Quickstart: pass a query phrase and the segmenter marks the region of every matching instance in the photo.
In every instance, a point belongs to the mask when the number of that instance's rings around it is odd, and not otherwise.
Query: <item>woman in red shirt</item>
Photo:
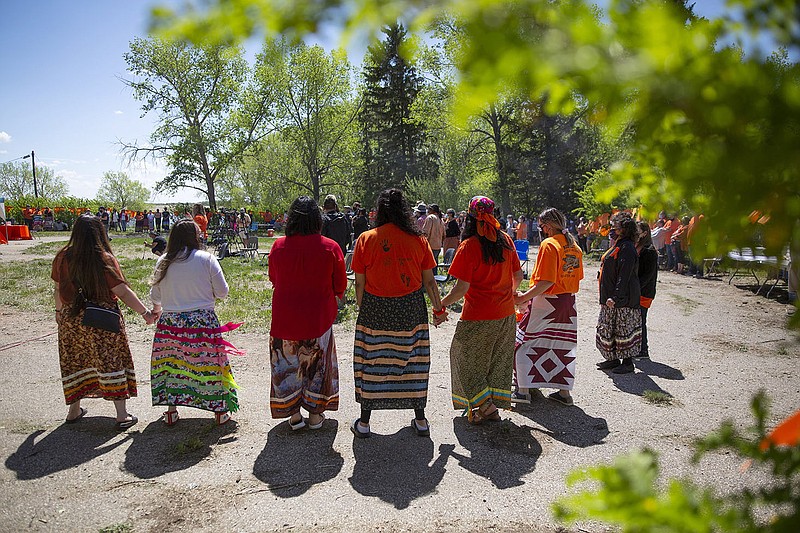
[[[523,278],[520,262],[512,241],[508,234],[498,230],[500,225],[493,215],[494,201],[482,196],[476,196],[471,200],[460,245],[448,272],[457,279],[456,285],[442,301],[444,308],[465,297],[465,304],[452,341],[450,353],[453,404],[455,409],[467,411],[469,422],[478,424],[486,420],[500,420],[498,408],[510,408],[512,373],[515,338],[515,318],[514,293]]]
[[[429,428],[424,409],[426,405],[430,362],[430,350],[427,308],[423,292],[423,286],[438,314],[443,315],[439,292],[432,270],[436,264],[429,244],[413,220],[410,207],[399,189],[388,189],[380,193],[377,203],[376,228],[362,233],[355,245],[352,263],[359,314],[357,319],[354,348],[354,369],[356,401],[361,404],[361,417],[352,423],[351,430],[357,438],[370,437],[369,422],[372,409],[414,409],[415,416],[410,423],[418,436],[429,436]]]
[[[269,276],[274,288],[272,303],[272,318],[270,334],[271,382],[270,406],[273,418],[289,418],[290,427],[295,431],[308,425],[311,430],[321,429],[325,418],[324,411],[338,409],[338,370],[336,349],[332,327],[338,311],[336,299],[342,297],[347,286],[347,278],[344,260],[340,247],[335,241],[321,235],[322,218],[319,206],[313,198],[301,195],[291,205],[285,230],[285,237],[277,238],[271,249],[269,259]],[[301,407],[309,413],[307,425],[300,411]]]
[[[539,215],[539,226],[546,237],[541,243],[530,282],[530,289],[524,293],[516,293],[515,305],[527,304],[527,308],[518,326],[515,359],[516,380],[518,388],[514,398],[515,403],[528,403],[530,399],[526,389],[545,387],[559,389],[548,397],[566,405],[574,404],[570,392],[574,383],[577,349],[577,313],[575,297],[583,276],[582,252],[576,240],[566,229],[566,217],[555,208],[548,208]]]

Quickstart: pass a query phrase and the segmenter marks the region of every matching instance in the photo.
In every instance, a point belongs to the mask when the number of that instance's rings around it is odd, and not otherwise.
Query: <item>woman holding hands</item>
[[[573,402],[570,392],[574,385],[577,342],[577,313],[575,297],[583,274],[582,252],[575,239],[567,230],[565,216],[555,208],[548,208],[539,215],[539,228],[545,238],[541,243],[530,281],[530,288],[525,292],[516,292],[515,305],[528,305],[517,327],[515,358],[515,370],[517,386],[516,401],[525,404],[530,400],[526,389],[545,387],[559,389],[547,397],[564,404],[572,406]]]
[[[113,401],[116,412],[116,429],[123,430],[137,424],[138,418],[126,411],[126,400],[137,395],[137,384],[124,321],[117,303],[120,299],[143,317],[148,324],[154,323],[155,315],[147,309],[128,285],[112,252],[103,223],[94,215],[82,215],[75,221],[69,243],[58,252],[53,262],[51,276],[55,283],[54,293],[56,321],[58,325],[58,344],[63,388],[68,411],[66,423],[77,423],[88,411],[79,404],[83,398],[101,398]],[[84,320],[86,301],[119,315],[119,328],[116,332],[85,325]]]
[[[446,315],[445,308],[465,297],[465,304],[452,341],[450,353],[453,404],[455,409],[465,409],[471,423],[478,424],[486,420],[500,420],[498,408],[510,408],[515,331],[514,292],[523,278],[519,259],[510,236],[499,230],[500,225],[493,215],[495,203],[487,197],[477,196],[471,200],[461,242],[449,270],[450,275],[457,279],[456,285],[442,300],[442,314]]]

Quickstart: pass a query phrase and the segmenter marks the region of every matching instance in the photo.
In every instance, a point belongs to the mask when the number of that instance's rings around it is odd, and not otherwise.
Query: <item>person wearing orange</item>
[[[208,219],[206,215],[202,205],[198,203],[199,204],[194,204],[192,213],[194,222],[198,225],[201,231],[202,243],[207,242],[207,233]]]
[[[419,436],[429,436],[430,432],[424,409],[427,401],[430,348],[427,305],[424,297],[423,286],[433,306],[435,318],[445,316],[432,270],[436,264],[430,246],[412,217],[411,209],[399,189],[387,189],[380,193],[377,202],[376,228],[362,233],[356,242],[351,267],[355,274],[356,300],[359,310],[356,326],[353,362],[356,400],[361,406],[361,416],[351,424],[350,429],[357,438],[370,437],[369,423],[371,412],[378,409],[414,409],[415,415],[411,422],[412,429]]]
[[[566,217],[555,208],[548,208],[539,215],[539,226],[546,238],[542,241],[531,277],[529,291],[516,293],[515,305],[528,305],[517,327],[515,366],[517,385],[516,401],[522,403],[530,401],[525,389],[546,387],[558,389],[547,397],[564,404],[572,406],[573,400],[570,393],[574,384],[577,348],[577,312],[575,295],[583,278],[583,268],[582,251],[576,240],[566,229]]]
[[[460,246],[448,271],[458,282],[441,302],[445,308],[465,297],[465,304],[453,338],[450,351],[452,400],[455,409],[466,410],[470,423],[479,424],[486,420],[500,420],[499,408],[509,409],[511,405],[511,389],[516,319],[514,303],[514,294],[523,277],[519,259],[510,236],[499,230],[500,225],[493,215],[495,202],[485,196],[477,196],[471,199]]]

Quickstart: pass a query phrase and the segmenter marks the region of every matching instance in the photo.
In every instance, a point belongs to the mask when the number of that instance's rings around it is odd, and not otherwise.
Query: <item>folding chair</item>
[[[440,292],[443,296],[445,293],[445,287],[447,283],[455,279],[449,274],[449,269],[456,251],[454,248],[450,248],[445,251],[443,259],[443,263],[438,264],[437,267],[438,272],[434,277],[439,287]]]
[[[529,275],[526,269],[529,265],[528,255],[530,244],[527,240],[515,240],[514,243],[517,254],[522,266],[523,271],[525,280]]]

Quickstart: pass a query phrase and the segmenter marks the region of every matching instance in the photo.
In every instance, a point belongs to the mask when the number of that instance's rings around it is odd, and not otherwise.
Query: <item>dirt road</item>
[[[409,427],[411,412],[376,412],[372,419],[373,438],[356,442],[347,427],[359,410],[353,396],[352,357],[353,323],[334,327],[339,353],[341,406],[319,432],[291,432],[286,423],[270,419],[268,410],[269,372],[266,334],[230,334],[229,339],[249,354],[233,361],[242,409],[227,427],[216,428],[211,414],[184,409],[179,425],[167,428],[159,419],[161,409],[150,406],[148,367],[153,330],[139,321],[130,325],[129,332],[140,389],[128,408],[141,419],[138,425],[123,434],[113,432],[113,406],[98,399],[84,402],[90,413],[80,424],[65,426],[55,330],[50,308],[32,314],[0,309],[0,458],[0,531],[50,531],[169,531],[372,530],[457,531],[491,528],[498,531],[554,531],[550,502],[567,492],[565,475],[575,468],[607,461],[632,449],[649,446],[661,453],[664,476],[691,476],[724,492],[765,479],[756,468],[740,474],[738,459],[726,454],[711,455],[698,466],[689,465],[693,441],[730,417],[743,426],[749,422],[748,400],[757,389],[766,388],[773,400],[773,423],[800,406],[800,382],[797,377],[798,345],[784,328],[787,306],[721,280],[697,280],[662,272],[649,318],[652,361],[639,364],[635,374],[616,376],[595,370],[594,330],[597,312],[596,265],[589,264],[579,297],[579,354],[574,407],[543,400],[505,415],[501,423],[472,428],[450,405],[449,352],[455,321],[432,331],[432,364],[428,410],[432,439],[417,438]],[[662,391],[674,398],[671,406],[650,405],[642,396],[645,390]],[[0,248],[3,261],[23,261],[12,253],[19,244]],[[588,525],[583,530],[604,531],[604,527]]]

